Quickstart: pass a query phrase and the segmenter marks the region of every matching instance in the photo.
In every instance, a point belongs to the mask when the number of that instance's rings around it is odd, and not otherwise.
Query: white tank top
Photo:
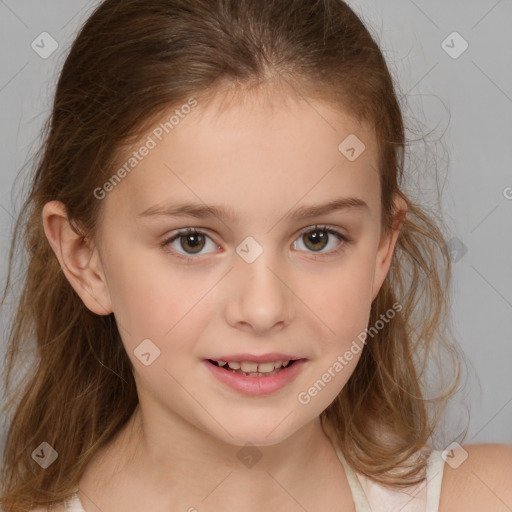
[[[390,489],[381,485],[362,474],[353,470],[345,460],[339,448],[335,446],[336,452],[344,467],[347,479],[351,490],[356,512],[438,512],[444,466],[444,460],[441,456],[441,451],[432,451],[428,459],[426,471],[426,479],[422,482],[406,489]]]
[[[407,491],[401,490],[391,490],[371,480],[366,476],[354,471],[347,463],[337,445],[334,445],[338,457],[343,465],[352,494],[356,512],[438,512],[444,466],[444,462],[440,451],[433,451],[429,457],[427,465],[426,480],[407,489]],[[78,496],[78,489],[65,503],[65,512],[85,512]]]

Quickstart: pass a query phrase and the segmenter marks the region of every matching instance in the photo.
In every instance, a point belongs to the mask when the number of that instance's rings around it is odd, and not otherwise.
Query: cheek
[[[308,413],[314,416],[318,415],[330,405],[346,384],[356,367],[358,363],[365,346],[365,333],[368,323],[371,303],[365,302],[366,293],[362,298],[364,303],[357,302],[358,298],[352,295],[353,302],[347,301],[345,305],[338,308],[336,315],[328,319],[330,328],[334,331],[334,335],[329,329],[323,340],[316,339],[317,346],[321,351],[305,380],[305,384],[297,395],[297,401],[300,407],[307,407]],[[340,297],[340,304],[345,303]]]
[[[315,401],[315,407],[327,406],[343,387],[354,370],[360,358],[365,345],[365,332],[368,326],[372,297],[371,293],[373,280],[374,262],[370,256],[371,252],[367,249],[350,254],[348,259],[328,276],[321,277],[326,280],[325,286],[319,286],[309,295],[310,307],[318,317],[321,335],[317,339],[318,361],[310,378],[311,384],[311,395],[305,390],[310,398],[319,394],[319,399]]]
[[[366,327],[372,300],[372,287],[374,271],[373,260],[366,254],[354,253],[331,271],[306,280],[306,287],[302,291],[304,302],[321,321],[326,339],[338,344],[343,343]]]
[[[108,280],[115,314],[127,352],[133,359],[133,352],[144,339],[150,339],[161,352],[161,361],[166,360],[166,365],[172,365],[183,355],[192,353],[194,340],[199,338],[211,307],[208,292],[219,279],[193,269],[178,269],[165,264],[165,258],[158,258],[148,264],[147,256],[132,254],[129,257],[119,260],[119,264],[112,268]],[[172,358],[165,354],[172,347]]]
[[[110,249],[105,267],[108,287],[114,313],[124,339],[130,338],[132,343],[144,338],[161,337],[174,323],[174,317],[180,309],[179,304],[183,302],[179,286],[173,278],[164,271],[160,262],[149,262],[144,251],[130,250],[123,250],[120,246]]]

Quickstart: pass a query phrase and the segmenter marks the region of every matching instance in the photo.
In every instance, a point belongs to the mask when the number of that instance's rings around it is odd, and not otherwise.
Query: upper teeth
[[[289,364],[290,360],[284,361],[279,361],[263,363],[259,363],[246,361],[237,362],[239,361],[230,361],[228,362],[220,360],[217,362],[219,366],[224,366],[227,364],[231,369],[235,370],[240,369],[244,372],[248,372],[269,373],[281,367],[281,366],[285,367]]]

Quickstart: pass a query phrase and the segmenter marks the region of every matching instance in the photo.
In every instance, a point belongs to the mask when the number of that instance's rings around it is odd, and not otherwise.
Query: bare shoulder
[[[480,512],[484,510],[491,510],[495,512],[510,512],[512,508],[512,446],[504,444],[476,444],[474,445],[465,445],[447,454],[441,489],[439,512]]]

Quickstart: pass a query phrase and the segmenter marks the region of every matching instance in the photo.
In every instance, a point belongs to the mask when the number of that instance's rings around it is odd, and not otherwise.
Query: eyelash
[[[347,244],[351,243],[353,240],[335,229],[324,225],[315,225],[302,229],[298,234],[297,240],[298,239],[305,234],[317,231],[321,231],[336,236],[343,242],[336,249],[323,253],[316,253],[312,251],[307,251],[315,257],[312,259],[321,259],[321,258],[335,255],[341,252]],[[197,256],[188,256],[173,250],[167,246],[182,236],[199,234],[211,239],[209,235],[200,229],[192,228],[188,228],[178,231],[161,242],[160,245],[163,249],[169,252],[173,252],[177,257],[185,260],[190,261],[197,258]]]

